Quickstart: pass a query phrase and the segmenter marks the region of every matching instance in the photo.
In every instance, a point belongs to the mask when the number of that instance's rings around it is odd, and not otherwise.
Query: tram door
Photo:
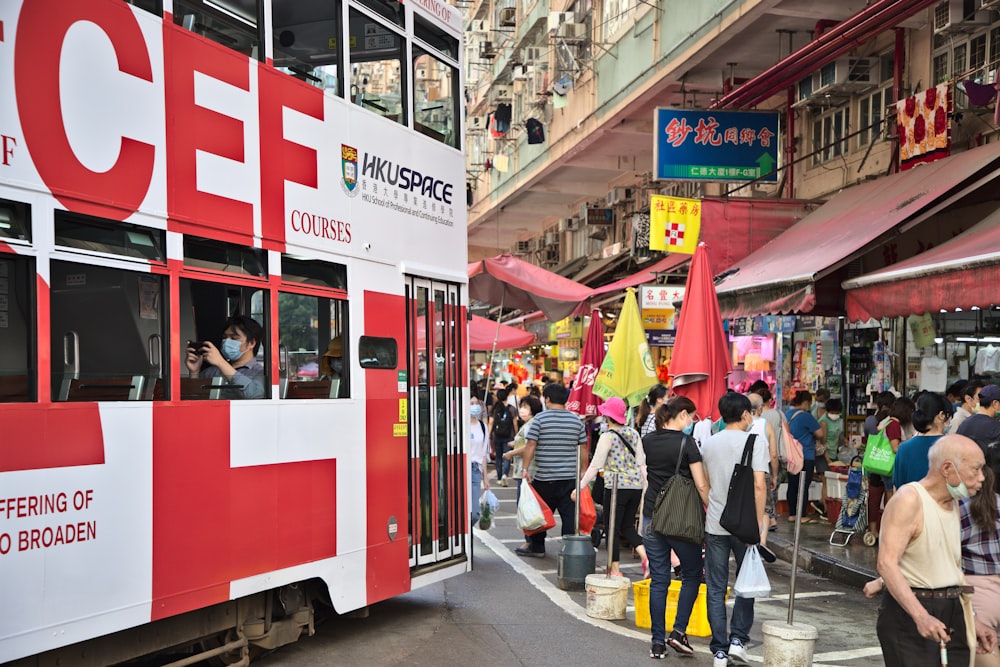
[[[409,480],[410,567],[422,567],[460,556],[465,552],[467,527],[469,515],[464,457],[467,424],[463,421],[462,390],[463,386],[465,322],[461,317],[459,285],[407,276],[407,368],[408,376],[410,471]]]

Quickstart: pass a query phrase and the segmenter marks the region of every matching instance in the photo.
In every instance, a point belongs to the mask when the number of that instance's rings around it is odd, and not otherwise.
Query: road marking
[[[833,596],[842,596],[846,594],[844,592],[826,591],[820,591],[816,592],[796,593],[795,600],[810,598]],[[773,595],[767,598],[758,598],[757,602],[782,601],[787,601],[789,597],[789,594],[779,594],[777,595]]]
[[[814,654],[812,667],[843,667],[836,664],[823,661],[837,661],[854,660],[862,658],[877,657],[882,657],[882,652],[881,647],[867,647],[863,648]],[[764,661],[762,655],[748,654],[748,659],[752,662],[759,663]]]
[[[504,546],[502,541],[485,532],[475,532],[476,536],[481,542],[514,570],[568,614],[580,621],[601,629],[623,636],[649,642],[649,632],[640,632],[623,627],[609,621],[592,618],[586,615],[584,608],[572,599],[567,592],[561,590],[545,579],[541,572],[523,561],[511,551]]]

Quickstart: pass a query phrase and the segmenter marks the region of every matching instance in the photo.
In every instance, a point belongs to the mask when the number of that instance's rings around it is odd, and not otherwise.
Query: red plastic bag
[[[524,530],[525,535],[532,535],[547,531],[555,527],[555,519],[552,511],[533,487],[529,483],[528,486],[537,501],[542,512],[545,518],[545,522],[543,526],[532,530]]]
[[[589,487],[585,486],[578,494],[580,507],[579,512],[579,534],[590,534],[596,524],[597,516],[595,504],[591,493]]]

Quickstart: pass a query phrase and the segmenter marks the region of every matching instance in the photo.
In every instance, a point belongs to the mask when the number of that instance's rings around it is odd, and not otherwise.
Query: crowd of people
[[[719,422],[699,424],[699,405],[656,384],[632,416],[623,400],[613,397],[599,406],[597,424],[565,410],[569,390],[560,383],[550,382],[517,398],[517,388],[500,386],[495,396],[472,395],[488,419],[474,436],[477,461],[489,437],[501,482],[514,477],[526,480],[561,519],[562,535],[576,534],[574,506],[578,491],[613,473],[617,475],[616,534],[608,536],[612,575],[620,575],[620,551],[627,545],[641,562],[644,577],[650,578],[651,658],[665,658],[669,648],[682,655],[694,654],[685,632],[703,582],[715,667],[748,664],[747,647],[754,618],[754,598],[736,597],[730,619],[725,604],[732,556],[738,575],[749,546],[770,563],[776,556],[766,547],[768,533],[777,527],[777,489],[787,481],[788,520],[809,523],[826,519],[824,505],[797,491],[837,463],[848,463],[865,452],[847,437],[841,401],[819,392],[797,391],[784,413],[776,409],[767,383],[752,385],[748,394],[726,393],[718,402]],[[877,396],[875,412],[864,422],[865,435],[884,434],[896,454],[892,475],[869,475],[870,529],[878,535],[878,578],[864,587],[866,596],[882,595],[877,631],[887,665],[939,665],[941,649],[947,651],[951,665],[998,666],[997,635],[1000,630],[1000,449],[1000,386],[973,381],[949,389],[948,395],[924,391],[910,399],[886,392]],[[703,541],[698,544],[660,534],[651,527],[656,496],[675,474],[690,480],[705,509]],[[753,498],[759,538],[750,545],[721,526],[733,473],[748,451],[753,480]],[[801,444],[804,462],[799,474],[787,473],[785,431]],[[528,536],[515,553],[525,557],[545,558],[545,532]],[[681,581],[673,627],[666,631],[665,610],[669,586],[674,576]],[[609,509],[610,488],[594,498]]]

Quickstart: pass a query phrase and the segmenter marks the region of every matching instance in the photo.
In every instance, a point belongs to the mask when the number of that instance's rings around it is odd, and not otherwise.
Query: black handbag
[[[704,541],[705,523],[705,511],[693,479],[681,476],[679,472],[684,453],[684,445],[688,436],[683,437],[674,474],[664,483],[655,500],[652,518],[652,527],[655,532],[665,537],[699,545]]]
[[[727,501],[719,522],[723,528],[749,546],[760,543],[760,532],[755,500],[754,479],[752,465],[753,446],[756,439],[756,434],[749,434],[740,462],[735,466],[728,491]]]

